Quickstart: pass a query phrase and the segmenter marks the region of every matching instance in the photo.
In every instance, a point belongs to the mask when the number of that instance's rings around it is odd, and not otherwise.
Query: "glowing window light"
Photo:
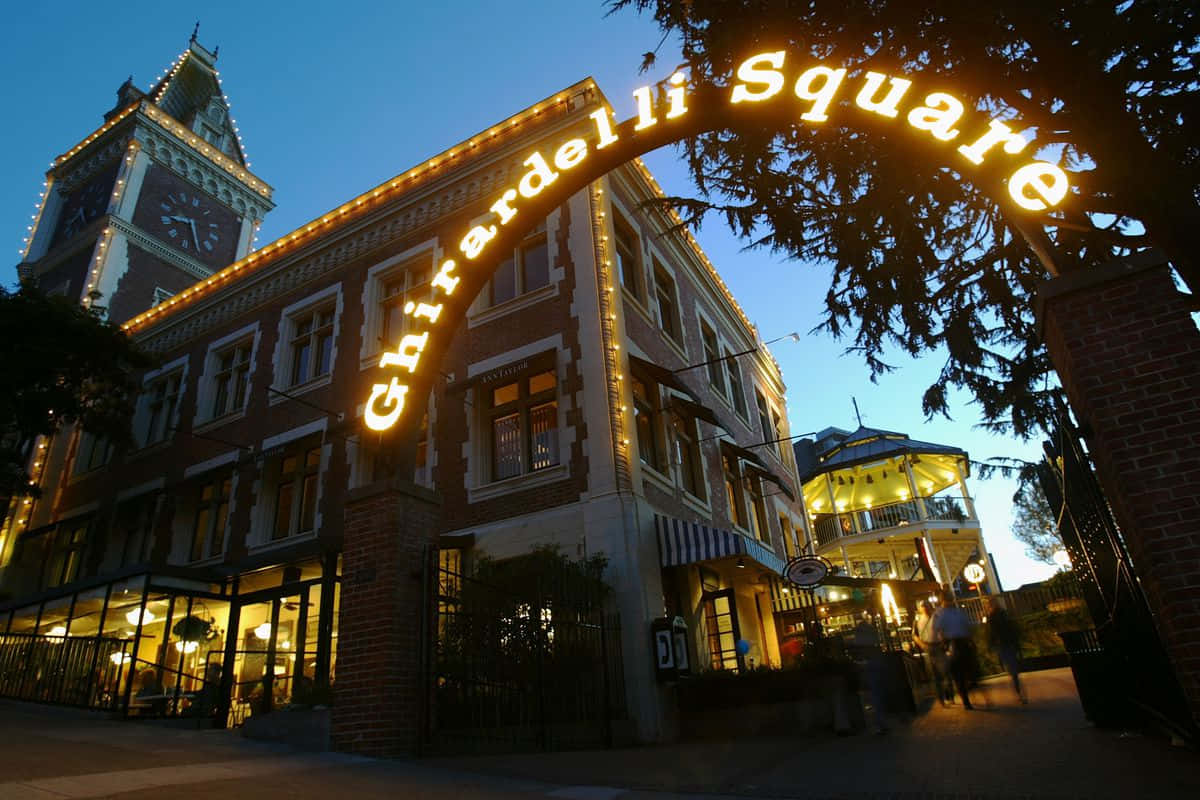
[[[143,625],[153,623],[157,617],[148,609],[144,609],[133,608],[124,615],[130,625],[138,625],[140,621]]]
[[[268,640],[270,637],[272,628],[270,622],[263,622],[254,629],[254,636],[260,640]]]

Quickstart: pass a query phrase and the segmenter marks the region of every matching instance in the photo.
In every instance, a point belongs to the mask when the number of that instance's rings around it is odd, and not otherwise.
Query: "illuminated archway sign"
[[[689,87],[684,73],[674,73],[656,95],[649,86],[635,90],[636,117],[614,125],[609,108],[598,108],[581,123],[581,129],[555,147],[530,153],[523,163],[527,170],[516,184],[501,191],[490,207],[490,219],[471,227],[457,243],[458,256],[442,260],[433,278],[430,302],[408,303],[403,309],[422,329],[404,336],[377,364],[388,373],[372,386],[364,408],[364,424],[376,432],[390,429],[402,418],[410,388],[428,385],[422,362],[436,362],[471,300],[525,230],[564,200],[616,166],[670,142],[713,129],[803,123],[820,125],[847,108],[868,127],[889,124],[910,129],[918,144],[931,148],[955,148],[959,166],[975,171],[980,185],[1005,207],[1016,212],[1046,212],[1066,199],[1070,186],[1066,173],[1054,163],[1024,158],[1031,141],[999,119],[980,120],[960,99],[944,91],[915,91],[912,79],[871,71],[851,77],[845,69],[820,65],[789,65],[787,52],[782,50],[752,55],[739,65],[729,86]]]

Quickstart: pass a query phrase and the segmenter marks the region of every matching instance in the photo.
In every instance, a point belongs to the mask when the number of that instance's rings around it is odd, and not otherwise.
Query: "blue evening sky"
[[[621,119],[633,115],[632,90],[667,75],[676,60],[669,43],[660,50],[659,69],[646,77],[636,74],[642,55],[661,39],[652,21],[626,12],[607,18],[599,0],[496,2],[242,2],[170,3],[130,0],[117,4],[61,0],[55,3],[19,3],[7,10],[0,58],[6,123],[0,130],[5,187],[0,194],[0,236],[14,265],[48,162],[96,128],[115,101],[115,91],[130,73],[139,87],[147,89],[185,46],[195,21],[201,20],[200,43],[221,49],[218,65],[254,171],[274,186],[277,207],[266,219],[258,243],[264,244],[362,192],[584,77],[593,76]],[[702,245],[766,340],[798,330],[804,337],[798,345],[785,340],[772,346],[787,381],[790,422],[793,433],[856,425],[850,398],[856,396],[865,424],[909,433],[913,438],[961,446],[979,461],[996,456],[1037,459],[1041,447],[975,430],[980,415],[964,393],[953,397],[953,419],[924,420],[919,398],[943,363],[937,354],[914,361],[899,353],[892,361],[901,369],[872,385],[859,358],[840,355],[846,344],[806,333],[817,323],[828,280],[827,270],[758,251],[750,252],[714,218],[697,234]],[[1005,588],[1049,576],[1053,568],[1031,562],[1009,532],[1012,480],[969,481]],[[667,193],[689,194],[692,184],[674,151],[668,148],[647,156],[647,163]],[[5,270],[4,284],[15,283],[15,271]]]

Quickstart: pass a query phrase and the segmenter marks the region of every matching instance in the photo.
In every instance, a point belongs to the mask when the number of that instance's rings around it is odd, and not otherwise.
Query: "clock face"
[[[156,211],[161,232],[170,243],[182,250],[202,258],[225,250],[223,238],[229,235],[219,220],[220,215],[214,216],[213,202],[196,191],[189,191],[181,188],[169,193],[159,200]]]
[[[69,239],[106,211],[113,181],[115,177],[115,168],[100,176],[71,193],[64,202],[59,218],[56,240],[60,241]]]
[[[237,214],[230,208],[163,167],[154,163],[147,172],[132,220],[138,227],[181,252],[212,267],[224,266],[235,260],[240,224]]]

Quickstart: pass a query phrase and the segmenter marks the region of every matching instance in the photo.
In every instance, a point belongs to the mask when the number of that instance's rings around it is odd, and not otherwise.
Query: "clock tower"
[[[141,91],[128,79],[118,90],[118,104],[106,114],[104,124],[54,161],[47,173],[44,198],[24,250],[19,273],[49,293],[62,294],[104,309],[110,320],[120,323],[248,254],[262,217],[274,207],[271,187],[251,172],[216,68],[217,52],[201,47],[194,33],[187,48],[149,91]]]

